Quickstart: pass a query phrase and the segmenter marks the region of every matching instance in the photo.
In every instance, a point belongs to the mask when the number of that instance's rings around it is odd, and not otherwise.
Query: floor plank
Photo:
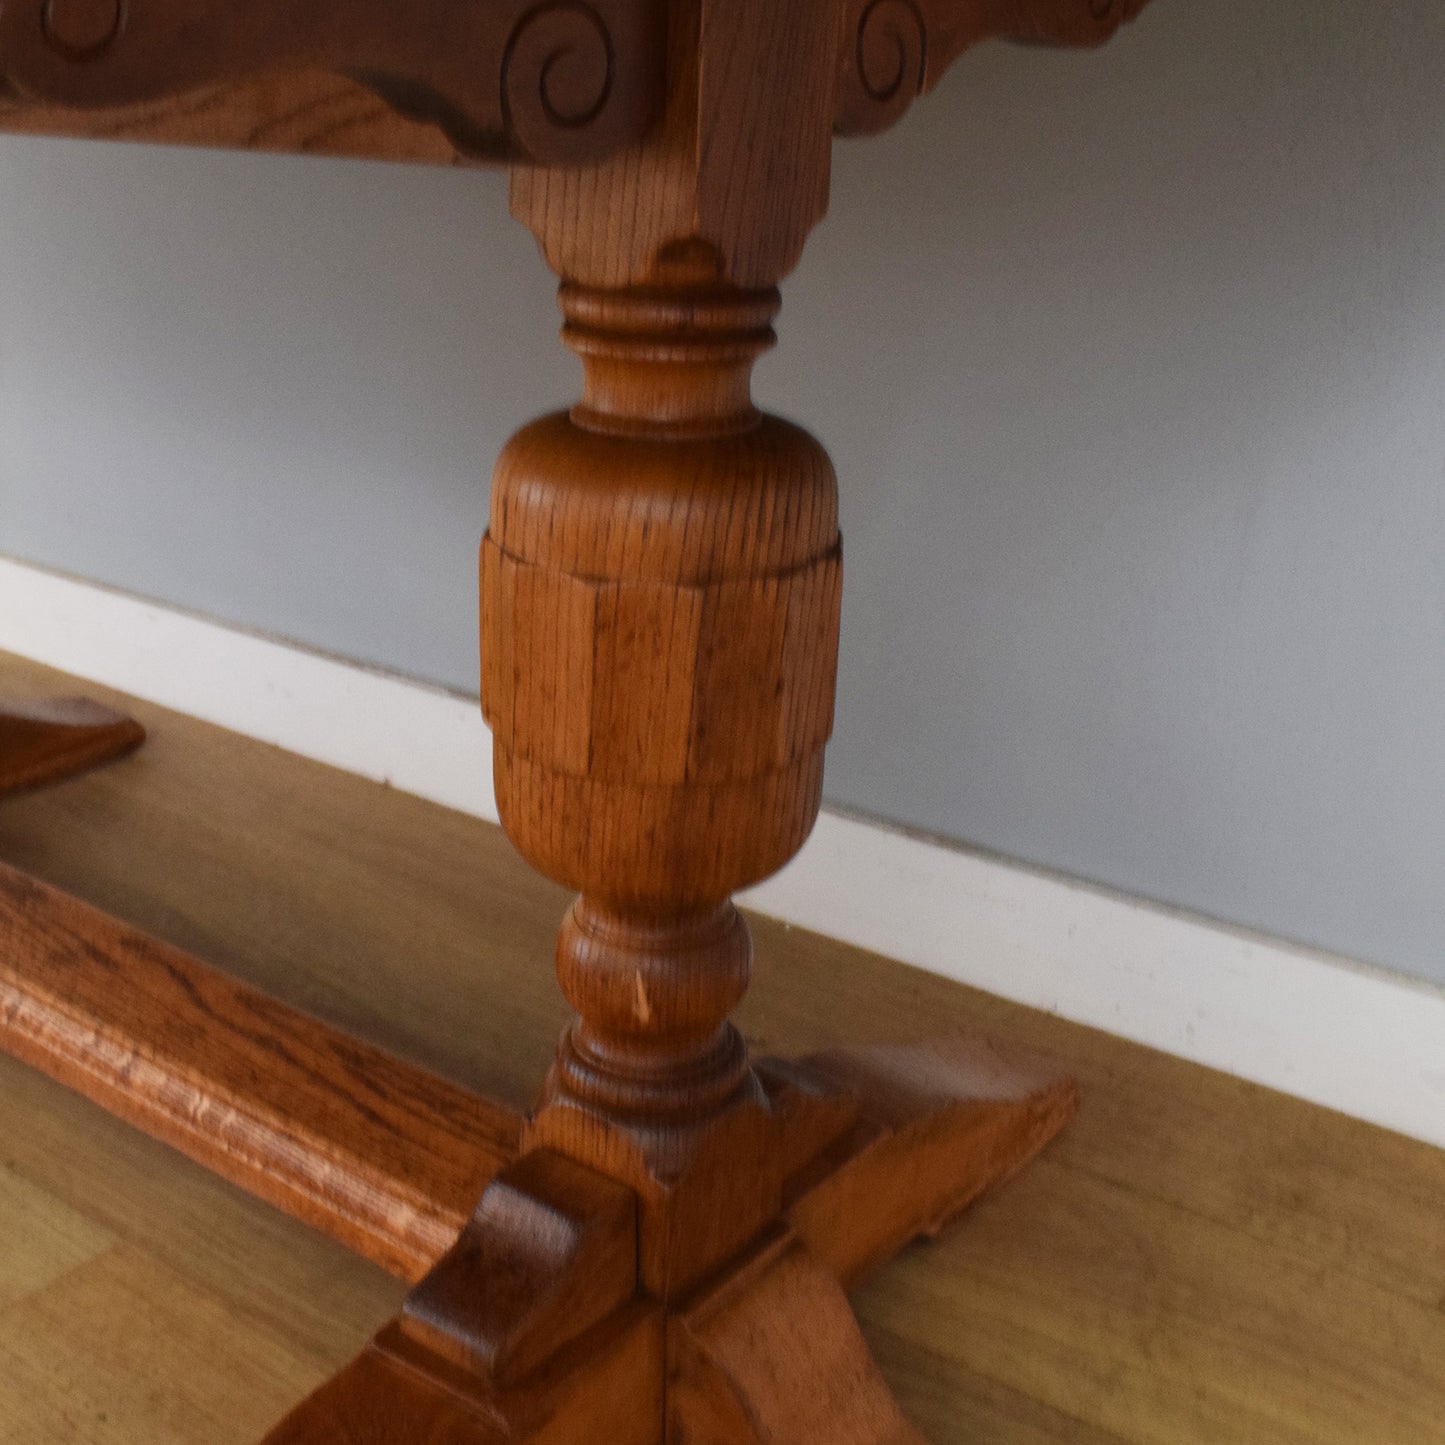
[[[292,1342],[298,1352],[343,1361],[376,1321],[386,1318],[400,1302],[404,1286],[377,1269],[362,1267],[350,1252],[248,1196],[14,1060],[0,1054],[0,1128],[7,1171],[38,1192],[56,1209],[83,1219],[108,1242],[117,1242],[194,1283],[239,1321],[256,1321]],[[27,1218],[0,1206],[0,1227],[14,1256],[28,1251],[40,1230],[24,1233]],[[0,1419],[7,1392],[0,1374]]]
[[[0,1369],[7,1381],[0,1442],[106,1445],[118,1438],[147,1441],[147,1445],[186,1445],[203,1440],[215,1445],[253,1445],[288,1402],[321,1382],[332,1362],[297,1350],[293,1341],[253,1320],[240,1319],[192,1281],[165,1268],[151,1256],[122,1247],[108,1251],[0,1316]]]
[[[866,1331],[910,1415],[937,1445],[1145,1445],[1198,1441],[1264,1445],[1445,1445],[1445,1152],[767,920],[757,921],[758,977],[741,1019],[756,1044],[777,1052],[977,1026],[1066,1057],[1085,1084],[1085,1111],[1040,1162],[939,1245],[912,1250],[856,1296]],[[75,782],[0,804],[0,855],[282,996],[476,1088],[524,1105],[544,1070],[563,1009],[551,976],[552,942],[567,896],[527,872],[495,828],[160,710],[136,705],[152,739],[137,756]],[[397,1286],[373,1270],[8,1060],[0,1060],[0,1256],[24,1234],[33,1263],[0,1257],[0,1442],[218,1445],[303,1392],[395,1306]],[[159,1352],[144,1367],[95,1332],[134,1297]],[[77,685],[33,665],[0,656],[0,689],[59,696]],[[234,1387],[206,1356],[239,1350],[254,1411],[229,1406]]]
[[[106,1251],[114,1241],[113,1236],[83,1214],[26,1180],[9,1161],[0,1165],[0,1220],[4,1221],[4,1236],[10,1243],[0,1254],[0,1310],[10,1309],[33,1294],[51,1286],[70,1272]]]

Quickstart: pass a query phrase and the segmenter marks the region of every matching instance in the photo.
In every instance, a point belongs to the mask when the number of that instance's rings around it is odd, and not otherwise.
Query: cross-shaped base
[[[833,1051],[793,1063],[757,1062],[745,1153],[712,1151],[722,1223],[744,1211],[749,1195],[780,1183],[777,1214],[710,1271],[667,1300],[640,1284],[644,1234],[639,1193],[531,1140],[525,1118],[305,1015],[29,876],[0,865],[0,1046],[415,1284],[404,1309],[355,1361],[276,1428],[267,1445],[485,1445],[503,1441],[661,1445],[869,1445],[917,1440],[872,1361],[842,1290],[916,1237],[936,1234],[975,1199],[1019,1170],[1076,1111],[1077,1088],[1046,1061],[969,1036],[912,1046]]]
[[[978,1196],[1016,1171],[1069,1119],[1077,1105],[1076,1088],[1042,1061],[1001,1054],[984,1040],[967,1038],[903,1048],[859,1049],[757,1067],[777,1130],[774,1145],[790,1153],[784,1208],[776,1220],[718,1271],[677,1300],[652,1299],[638,1288],[637,1200],[629,1190],[546,1149],[523,1154],[492,1181],[464,1234],[361,1355],[277,1428],[265,1445],[500,1445],[500,1441],[627,1445],[901,1445],[922,1440],[907,1422],[869,1354],[842,1287],[919,1236],[934,1236]],[[735,1170],[758,1177],[768,1173],[767,1161],[739,1157]]]

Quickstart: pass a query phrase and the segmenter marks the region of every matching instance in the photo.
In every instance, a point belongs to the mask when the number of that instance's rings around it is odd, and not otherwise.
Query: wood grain
[[[666,280],[680,271],[699,272],[743,290],[772,287],[796,265],[808,235],[826,208],[841,7],[833,0],[674,0],[669,12],[669,88],[661,120],[649,133],[597,165],[578,172],[522,165],[512,169],[512,213],[535,233],[551,268],[568,281],[587,287],[612,289]]]
[[[520,1123],[516,1115],[298,1013],[14,869],[0,865],[0,1046],[256,1194],[314,1225],[404,1278],[417,1279],[451,1246],[486,1183],[515,1152]]]
[[[756,978],[738,1016],[758,1053],[794,1055],[973,1028],[1063,1056],[1084,1084],[1084,1111],[1044,1157],[939,1244],[903,1254],[854,1294],[864,1337],[909,1419],[935,1445],[1304,1445],[1445,1445],[1445,1230],[1445,1152],[756,916]],[[565,1007],[538,962],[551,948],[566,893],[528,870],[496,828],[187,719],[93,689],[147,725],[149,746],[118,765],[0,806],[0,856],[211,959],[242,978],[462,1082],[524,1103],[547,1059]],[[402,1289],[378,1271],[24,1067],[0,1056],[0,1262],[26,1272],[23,1297],[0,1300],[0,1438],[18,1445],[253,1445],[262,1428],[344,1363],[401,1304]],[[0,690],[73,695],[77,682],[0,656]]]

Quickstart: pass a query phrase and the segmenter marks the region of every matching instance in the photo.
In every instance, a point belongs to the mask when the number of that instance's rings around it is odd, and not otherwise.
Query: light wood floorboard
[[[1067,1057],[1086,1087],[1084,1114],[1029,1172],[975,1210],[946,1242],[912,1249],[856,1295],[865,1330],[905,1407],[935,1445],[1445,1445],[1445,1152],[782,925],[757,921],[758,979],[741,1018],[755,1044],[774,1053],[975,1026]],[[527,871],[493,827],[155,708],[133,705],[153,736],[137,756],[61,787],[0,803],[0,855],[304,1007],[495,1096],[523,1105],[542,1074],[564,1010],[551,978],[552,939],[567,896]],[[400,1299],[397,1283],[10,1060],[0,1056],[0,1445],[253,1445],[265,1426],[351,1354]],[[78,685],[36,666],[0,656],[0,691],[63,695]]]

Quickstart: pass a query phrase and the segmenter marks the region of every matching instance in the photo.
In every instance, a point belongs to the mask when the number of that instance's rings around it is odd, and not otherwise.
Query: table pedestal
[[[748,987],[752,942],[729,894],[774,872],[800,848],[816,817],[833,706],[842,561],[833,467],[813,437],[752,407],[748,374],[771,338],[778,293],[721,285],[695,253],[670,262],[653,284],[613,289],[563,285],[564,337],[585,363],[584,400],[523,430],[505,449],[493,479],[490,529],[482,549],[482,701],[493,730],[498,804],[508,834],[534,867],[580,891],[556,949],[561,988],[576,1010],[514,1160],[491,1182],[466,1230],[363,1355],[271,1435],[269,1445],[498,1440],[882,1445],[916,1439],[869,1358],[841,1286],[918,1235],[932,1233],[1031,1156],[1073,1112],[1075,1089],[1046,1065],[1011,1063],[978,1040],[755,1066],[728,1016]]]

